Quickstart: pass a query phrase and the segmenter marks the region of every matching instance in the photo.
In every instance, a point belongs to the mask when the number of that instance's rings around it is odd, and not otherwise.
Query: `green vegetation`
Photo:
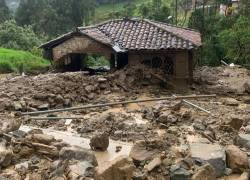
[[[34,46],[39,46],[42,42],[41,38],[39,38],[39,36],[34,33],[31,26],[23,26],[25,27],[18,26],[14,20],[10,20],[8,21],[3,22],[5,23],[0,24],[0,43],[1,47],[9,48],[19,50],[32,50]]]
[[[116,18],[119,18],[119,15],[121,18],[121,12],[125,11],[125,8],[127,6],[128,2],[124,1],[122,2],[118,2],[114,3],[114,7],[112,3],[110,3],[102,4],[96,7],[95,12],[94,21],[97,22],[101,22],[106,20],[112,18],[113,15],[115,19]],[[134,8],[132,9],[135,9],[143,4],[152,1],[150,0],[133,0],[133,4]],[[135,10],[134,12],[134,16],[139,16],[138,11],[139,10]],[[127,12],[123,12],[125,13]]]
[[[36,71],[48,68],[50,66],[50,62],[49,61],[31,54],[31,53],[23,51],[12,50],[3,48],[0,48],[0,73],[22,72],[22,71],[30,73],[28,72],[31,72]]]
[[[206,0],[196,1],[195,10],[191,10],[191,0],[95,0],[21,0],[20,4],[15,13],[11,13],[6,5],[5,0],[0,0],[0,43],[1,47],[5,48],[28,51],[37,58],[42,56],[42,51],[36,47],[48,40],[75,29],[75,27],[98,23],[106,20],[127,17],[135,17],[152,19],[178,25],[183,27],[187,26],[199,30],[202,35],[203,45],[200,56],[200,65],[210,65],[214,66],[219,65],[221,60],[227,61],[229,63],[235,63],[246,67],[250,67],[250,9],[250,0],[240,0],[239,8],[235,12],[235,8],[230,6],[232,0]],[[17,63],[5,60],[7,58],[1,58],[1,67],[7,71],[17,71],[22,65],[15,64],[22,64],[23,60]],[[88,62],[93,65],[100,65],[105,63],[102,58],[96,57],[91,57]],[[227,6],[226,16],[219,14],[221,2]],[[28,57],[27,62],[33,59]]]
[[[203,11],[203,9],[198,9],[193,12],[189,20],[189,27],[199,30],[201,32],[203,41],[203,47],[201,53],[201,65],[207,65],[216,66],[221,64],[220,61],[223,60],[229,63],[235,63],[246,67],[250,69],[250,18],[248,10],[249,6],[249,1],[242,0],[240,5],[238,13],[231,12],[225,16],[219,15],[216,10],[212,10],[208,13]]]
[[[86,65],[89,67],[96,67],[109,66],[109,62],[104,56],[90,55],[86,57]]]

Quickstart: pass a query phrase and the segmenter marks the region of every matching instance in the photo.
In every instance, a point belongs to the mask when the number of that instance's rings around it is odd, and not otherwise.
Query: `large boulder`
[[[246,169],[248,168],[248,157],[246,153],[240,150],[237,146],[231,145],[229,145],[226,149],[227,163],[228,167],[232,169],[234,173],[235,172],[238,173],[238,172],[242,172]]]
[[[226,168],[226,164],[225,162],[226,158],[225,151],[220,145],[216,144],[209,144],[197,143],[194,143],[190,144],[190,149],[191,157],[195,160],[199,160],[207,162],[212,165],[215,170],[216,174],[216,177],[219,177],[223,175]]]
[[[120,156],[110,162],[107,162],[101,166],[99,166],[96,168],[95,175],[95,180],[128,180],[132,179],[135,168],[131,159],[130,159],[125,156]]]

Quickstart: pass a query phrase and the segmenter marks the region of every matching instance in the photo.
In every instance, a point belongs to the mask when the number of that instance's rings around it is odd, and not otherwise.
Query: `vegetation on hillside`
[[[15,50],[0,48],[0,73],[4,73],[19,72],[17,73],[26,72],[28,73],[33,72],[39,70],[48,68],[50,66],[50,62],[49,61],[42,58],[34,55],[28,52]]]
[[[96,23],[113,18],[132,17],[145,18],[162,21],[176,25],[197,29],[201,32],[203,41],[203,47],[200,53],[200,63],[208,65],[219,65],[221,60],[233,62],[250,68],[249,46],[250,42],[250,0],[241,0],[238,10],[234,12],[234,8],[230,7],[231,0],[197,0],[195,11],[191,9],[191,0],[95,0],[52,0],[20,0],[19,6],[14,14],[10,12],[4,0],[0,0],[0,46],[2,47],[20,50],[25,50],[41,57],[41,53],[37,48],[41,43],[72,30],[78,26],[84,26]],[[219,7],[222,2],[228,7],[226,16],[219,13]]]

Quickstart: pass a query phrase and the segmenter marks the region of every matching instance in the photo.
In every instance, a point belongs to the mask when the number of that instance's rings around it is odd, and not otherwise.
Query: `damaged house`
[[[44,54],[47,59],[51,59],[57,66],[68,71],[75,71],[84,70],[86,65],[84,57],[88,54],[95,54],[104,56],[110,61],[110,69],[121,69],[126,66],[130,67],[142,64],[153,69],[160,69],[164,71],[166,76],[169,79],[176,81],[188,82],[192,80],[193,73],[194,59],[195,52],[202,46],[200,33],[190,29],[177,27],[160,22],[153,21],[145,19],[125,19],[111,20],[94,26],[80,27],[73,31],[46,43],[41,46],[44,50]]]

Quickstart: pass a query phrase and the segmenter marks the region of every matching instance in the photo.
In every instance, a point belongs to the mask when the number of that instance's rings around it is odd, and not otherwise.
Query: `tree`
[[[248,17],[250,20],[250,1],[248,0],[241,0],[240,3],[240,11],[241,15]]]
[[[0,23],[2,23],[7,20],[10,19],[11,15],[10,17],[10,11],[6,4],[5,0],[0,0]]]
[[[132,17],[134,13],[134,11],[136,8],[136,7],[132,1],[133,0],[128,0],[124,7],[125,11],[125,16],[128,17]]]
[[[231,61],[241,65],[244,65],[250,67],[250,24],[249,19],[243,16],[240,16],[237,21],[232,27],[232,28],[224,30],[219,34],[220,42],[222,43],[222,47],[224,47],[224,52],[225,50],[226,55],[225,57]]]
[[[31,26],[27,26],[23,27],[18,26],[14,20],[10,20],[8,21],[3,22],[5,23],[0,24],[0,43],[2,47],[14,49],[25,50],[32,50],[33,47],[38,46],[42,43],[42,42],[33,31]]]
[[[169,22],[168,16],[169,18],[170,14],[170,8],[163,3],[162,0],[152,0],[151,2],[147,3],[143,3],[139,8],[139,14],[144,18],[148,18],[154,20],[160,21]]]
[[[88,24],[91,16],[93,16],[95,4],[92,0],[33,0],[21,0],[20,5],[16,13],[15,18],[18,24],[22,26],[27,25],[31,25],[36,33],[41,34],[47,35],[51,37],[54,37],[67,32],[79,26],[83,26],[84,24]]]

